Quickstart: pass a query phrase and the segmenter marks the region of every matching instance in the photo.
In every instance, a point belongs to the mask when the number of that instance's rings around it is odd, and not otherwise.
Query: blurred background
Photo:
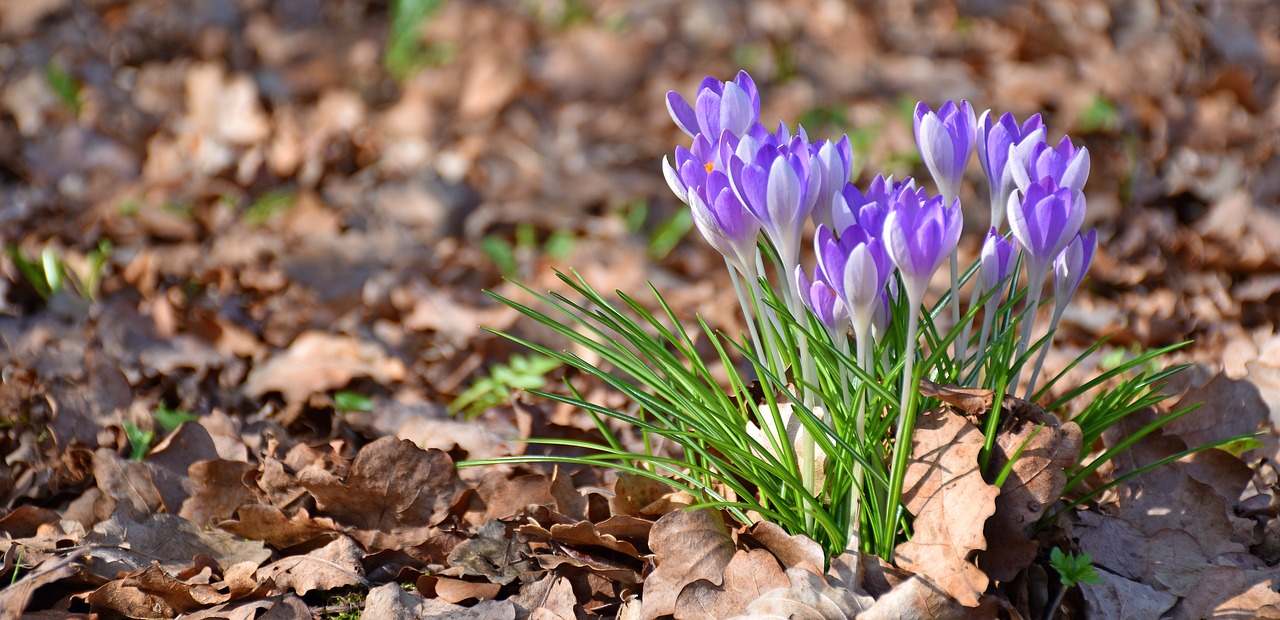
[[[672,88],[690,98],[704,75],[725,79],[746,68],[761,88],[764,124],[801,122],[813,138],[851,137],[861,187],[877,173],[927,177],[915,151],[910,119],[915,102],[966,98],[979,110],[1044,115],[1052,142],[1065,133],[1092,152],[1088,225],[1099,227],[1102,250],[1064,328],[1067,354],[1109,334],[1115,346],[1141,349],[1195,338],[1190,356],[1260,386],[1275,415],[1280,402],[1280,49],[1280,6],[1271,1],[841,1],[351,0],[8,0],[0,3],[0,286],[5,397],[16,403],[48,391],[92,414],[118,409],[258,413],[322,436],[337,432],[330,414],[380,408],[379,420],[350,421],[364,435],[400,432],[405,419],[439,416],[461,394],[475,414],[500,405],[518,380],[537,382],[547,370],[479,327],[520,329],[513,314],[485,298],[483,288],[512,293],[503,276],[550,288],[552,266],[577,268],[597,286],[640,292],[653,280],[682,312],[701,312],[721,326],[737,321],[723,268],[661,179],[660,158],[688,140],[668,118],[663,97]],[[972,161],[965,195],[967,252],[974,253],[988,215],[980,167]]]

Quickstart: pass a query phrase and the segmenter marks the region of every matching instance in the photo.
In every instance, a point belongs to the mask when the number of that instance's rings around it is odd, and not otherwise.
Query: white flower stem
[[[960,322],[960,303],[959,298],[960,294],[959,275],[958,248],[953,248],[950,259],[951,292],[952,328],[958,327]],[[966,343],[964,339],[954,341],[953,346],[954,359],[959,360],[963,360],[965,356]]]
[[[1035,363],[1026,392],[1023,399],[1030,401],[1034,393],[1043,364],[1046,358],[1050,343],[1046,343],[1040,350]],[[1055,308],[1051,318],[1048,334],[1055,334],[1066,303],[1061,301],[1055,300]]]
[[[959,355],[961,375],[963,376],[963,370],[968,361],[966,351],[968,341],[971,333],[972,321],[968,321],[965,325],[961,336],[959,340],[961,344],[959,345],[960,355]],[[968,307],[973,308],[977,302],[979,297],[980,287],[975,285],[971,294],[971,298]],[[981,356],[986,343],[981,343],[975,352],[975,356]],[[984,317],[984,325],[986,321]]]
[[[762,363],[767,363],[762,346],[763,346],[756,325],[758,313],[753,313],[752,306],[747,300],[736,268],[726,259],[726,264],[729,269],[731,280],[745,320],[757,359]],[[756,279],[752,272],[743,275],[749,279]],[[749,272],[755,270],[748,268]]]
[[[1015,358],[1021,358],[1026,352],[1030,343],[1047,270],[1041,267],[1033,267],[1028,263],[1028,280],[1027,301],[1023,309],[1019,344]],[[1016,389],[1022,370],[1022,365],[1019,365],[1009,384],[1011,391]]]

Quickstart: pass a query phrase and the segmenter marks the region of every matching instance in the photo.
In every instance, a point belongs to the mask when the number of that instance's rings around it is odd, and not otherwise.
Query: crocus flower
[[[1054,286],[1056,307],[1060,308],[1065,306],[1078,287],[1090,265],[1097,247],[1097,235],[1096,230],[1090,230],[1088,234],[1077,233],[1060,254],[1054,260]]]
[[[999,229],[1004,220],[1008,197],[1017,186],[1014,175],[1014,169],[1024,169],[1033,146],[1044,141],[1045,128],[1039,114],[1033,114],[1020,127],[1011,113],[1005,113],[994,123],[989,109],[981,117],[978,123],[977,153],[979,161],[989,182],[991,211],[991,226]],[[1011,159],[1015,162],[1008,166]]]
[[[756,129],[743,137],[739,146],[729,163],[729,178],[734,192],[760,223],[762,230],[778,251],[786,273],[791,275],[798,261],[800,239],[805,222],[814,209],[822,173],[813,171],[816,161],[803,130],[799,128],[795,137],[791,137],[785,126],[780,124],[778,133],[758,138]],[[752,151],[753,144],[760,144],[757,150]]]
[[[1058,185],[1052,177],[1046,176],[1039,181],[1031,184],[1022,196],[1016,193],[1010,196],[1008,207],[1009,223],[1015,238],[1025,253],[1028,271],[1033,277],[1027,282],[1031,286],[1039,286],[1049,265],[1079,231],[1085,212],[1086,204],[1084,194],[1077,189]]]
[[[914,121],[915,136],[923,160],[935,181],[942,196],[948,201],[958,197],[964,171],[976,141],[976,122],[973,109],[967,101],[962,101],[958,107],[953,101],[948,101],[935,113],[925,102],[919,102],[915,110]]]
[[[813,213],[814,223],[834,229],[833,212],[833,200],[849,184],[852,171],[853,155],[847,134],[838,142],[821,141],[813,145],[817,156],[815,169],[821,174]]]
[[[962,215],[957,198],[950,207],[946,206],[942,196],[927,197],[924,189],[914,191],[902,191],[891,206],[884,225],[884,237],[889,255],[900,271],[911,299],[918,303],[932,275],[957,246],[962,226]]]
[[[760,229],[759,223],[745,208],[729,186],[728,178],[723,171],[713,170],[707,177],[704,191],[689,191],[687,195],[695,225],[711,245],[715,248],[743,275],[753,274],[757,239]]]
[[[849,312],[856,334],[863,337],[871,323],[872,316],[893,270],[893,265],[884,247],[883,242],[861,226],[854,225],[845,229],[837,240],[827,227],[819,225],[815,237],[815,248],[820,270],[831,284]]]
[[[800,299],[814,314],[827,329],[834,339],[844,329],[843,324],[848,318],[848,312],[842,301],[838,297],[835,288],[825,280],[825,276],[820,267],[816,268],[812,282],[801,267],[797,265],[795,271],[796,284]]]
[[[833,230],[843,230],[857,223],[875,236],[882,236],[884,219],[887,215],[890,205],[901,191],[915,191],[914,180],[909,177],[895,183],[892,175],[886,177],[878,175],[870,184],[865,194],[851,183],[846,183],[842,191],[833,197],[831,207]]]
[[[1021,165],[1013,166],[1011,170],[1018,188],[1025,192],[1033,184],[1046,177],[1052,178],[1058,186],[1082,191],[1090,170],[1090,160],[1087,148],[1076,148],[1068,136],[1064,136],[1056,147],[1050,147],[1046,142],[1036,142]]]
[[[721,82],[710,76],[706,77],[700,85],[692,107],[681,95],[673,91],[668,92],[666,100],[668,110],[675,123],[691,137],[701,134],[712,140],[718,139],[723,131],[739,136],[759,120],[760,100],[758,91],[751,77],[744,71],[740,71],[733,81]]]
[[[1005,278],[1011,273],[1016,255],[1013,250],[1013,244],[1005,237],[998,233],[996,226],[992,226],[989,231],[980,254],[979,281],[979,296],[1004,285]],[[998,293],[991,298],[999,298]]]

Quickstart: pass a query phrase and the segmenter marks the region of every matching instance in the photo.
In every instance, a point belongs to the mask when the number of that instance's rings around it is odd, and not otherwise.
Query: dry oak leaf
[[[1247,570],[1232,566],[1210,566],[1201,575],[1196,588],[1174,607],[1171,614],[1174,620],[1195,620],[1201,618],[1249,618],[1259,620],[1280,620],[1280,595],[1277,591],[1277,574],[1275,569]]]
[[[989,620],[997,617],[998,608],[1004,608],[1009,617],[1017,618],[1016,612],[1005,601],[994,596],[983,596],[975,606],[965,606],[919,575],[913,575],[875,601],[866,611],[857,615],[858,620]]]
[[[199,555],[211,556],[224,571],[233,565],[248,561],[256,566],[270,557],[270,551],[264,548],[261,542],[243,541],[226,532],[203,528],[180,517],[164,513],[151,515],[138,519],[119,509],[110,518],[95,525],[93,530],[80,542],[87,550],[89,572],[111,580],[118,572],[130,572],[150,566],[152,561],[159,561],[161,567],[174,574],[191,566],[193,558]]]
[[[783,620],[849,620],[865,610],[874,602],[871,597],[853,592],[839,583],[831,585],[822,577],[807,570],[792,568],[785,573],[790,585],[769,591],[749,603],[743,615],[737,616],[734,620],[778,619]]]
[[[656,557],[657,567],[644,582],[643,607],[642,617],[648,619],[677,612],[677,602],[686,587],[702,579],[714,586],[723,586],[726,567],[736,554],[735,544],[720,514],[710,509],[673,511],[659,519],[651,530],[650,546]]]
[[[383,384],[400,381],[405,377],[406,367],[400,360],[389,357],[378,345],[349,336],[310,331],[298,336],[285,352],[276,354],[264,364],[251,372],[243,387],[244,393],[251,398],[259,398],[269,392],[280,392],[287,404],[305,402],[310,396],[344,387],[355,377],[369,377]]]
[[[819,544],[806,536],[789,534],[779,525],[766,521],[759,521],[749,529],[749,534],[773,554],[784,569],[800,568],[815,574],[822,574],[827,558],[826,553]]]
[[[351,586],[367,586],[361,561],[365,554],[348,536],[341,536],[328,544],[305,555],[292,555],[265,566],[258,573],[260,578],[273,580],[280,591],[292,590],[300,595],[316,590],[327,590]]]
[[[237,509],[234,519],[221,522],[216,527],[250,540],[259,540],[276,549],[283,549],[311,541],[322,536],[336,537],[343,528],[328,517],[312,518],[304,508],[291,515],[287,515],[276,507],[259,504],[244,504]]]
[[[788,580],[772,554],[764,549],[738,550],[724,569],[723,585],[714,585],[705,580],[698,580],[685,587],[677,598],[675,614],[677,618],[717,619],[745,611],[748,603],[777,588],[786,587]]]
[[[431,535],[430,528],[444,519],[457,496],[464,488],[448,455],[438,450],[423,451],[411,442],[389,437],[384,437],[363,447],[352,462],[349,474],[345,481],[325,470],[307,470],[300,473],[299,482],[316,500],[318,511],[353,529],[349,534],[371,551],[414,546],[426,541]]]
[[[970,561],[971,554],[988,546],[983,531],[985,522],[996,510],[995,500],[1000,489],[984,482],[978,467],[977,458],[983,443],[983,435],[974,425],[948,408],[939,408],[922,413],[912,438],[913,451],[904,480],[903,502],[908,510],[916,516],[913,537],[895,548],[895,556],[900,567],[927,579],[966,607],[977,607],[989,583],[989,577]]]
[[[160,568],[157,562],[148,567],[131,573],[120,579],[109,582],[90,593],[86,599],[95,611],[111,611],[130,618],[171,618],[177,613],[187,613],[208,606],[224,603],[230,599],[230,594],[221,592],[209,585],[191,584],[184,583]]]
[[[1102,583],[1082,583],[1081,587],[1089,617],[1101,620],[1159,620],[1177,601],[1177,597],[1169,593],[1156,590],[1147,585],[1127,579],[1104,569],[1098,569],[1098,575],[1102,578]]]
[[[438,599],[424,599],[416,594],[404,591],[398,583],[389,583],[370,590],[366,598],[362,617],[375,620],[515,620],[517,614],[516,605],[509,600],[496,601],[488,600],[468,608]]]
[[[1066,470],[1074,465],[1079,455],[1082,442],[1082,430],[1073,422],[1060,424],[1056,418],[1035,406],[1037,417],[1007,418],[1011,422],[998,432],[989,471],[1002,471],[1010,456],[1022,449],[997,497],[995,515],[986,522],[984,532],[986,539],[1000,542],[979,554],[977,563],[990,578],[1000,582],[1012,580],[1034,560],[1039,545],[1029,537],[1029,530],[1051,504],[1059,499],[1066,482]]]
[[[37,589],[47,585],[75,577],[81,573],[75,565],[83,558],[83,551],[77,550],[60,559],[46,561],[31,569],[18,580],[9,584],[0,591],[0,620],[18,620],[23,617],[23,613]]]

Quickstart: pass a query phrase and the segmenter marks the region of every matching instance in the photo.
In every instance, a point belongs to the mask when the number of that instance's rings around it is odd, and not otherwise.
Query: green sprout
[[[199,417],[192,413],[179,409],[169,407],[162,403],[157,406],[153,416],[156,422],[166,433],[171,432],[176,429],[184,423],[197,421]]]
[[[368,412],[373,410],[373,401],[368,397],[353,391],[344,390],[335,393],[334,398],[335,407],[339,413],[354,412]]]
[[[55,62],[51,61],[45,67],[45,75],[47,83],[59,101],[75,115],[79,115],[82,105],[80,99],[80,86],[72,76]]]
[[[423,23],[438,11],[445,0],[392,0],[390,9],[391,21],[388,42],[383,57],[383,67],[396,81],[403,81],[423,67],[447,64],[456,54],[456,47],[449,45],[425,45],[420,36],[420,29]]]
[[[245,223],[251,227],[259,227],[271,220],[276,215],[287,211],[294,206],[296,196],[294,192],[288,190],[276,189],[266,193],[253,202],[245,213],[244,218]]]
[[[131,447],[130,459],[136,461],[143,461],[147,455],[155,438],[155,432],[151,430],[144,431],[131,421],[126,420],[121,423]]]
[[[1052,604],[1047,608],[1051,614],[1055,613],[1069,589],[1083,583],[1103,583],[1101,578],[1092,564],[1092,557],[1088,554],[1064,554],[1062,550],[1056,547],[1051,551],[1050,564],[1058,574],[1062,588],[1058,592]]]
[[[449,405],[448,410],[453,414],[462,413],[463,417],[470,419],[510,399],[512,390],[531,390],[543,387],[546,383],[545,375],[560,366],[560,361],[548,356],[535,354],[528,355],[514,354],[506,364],[498,364],[492,367],[488,375],[475,382]]]
[[[103,239],[99,243],[97,248],[89,252],[84,273],[77,273],[67,265],[61,254],[52,246],[47,246],[42,250],[38,260],[28,259],[15,244],[6,247],[7,252],[19,271],[40,297],[47,301],[57,294],[67,291],[73,292],[86,301],[93,301],[97,298],[105,268],[113,248],[109,240]]]

